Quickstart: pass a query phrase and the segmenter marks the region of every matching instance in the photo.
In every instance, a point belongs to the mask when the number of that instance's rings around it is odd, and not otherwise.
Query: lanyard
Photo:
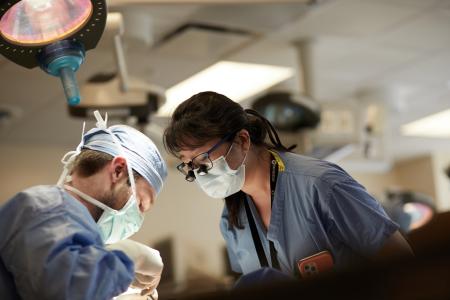
[[[257,253],[260,263],[261,267],[269,267],[268,261],[263,248],[262,243],[259,237],[255,222],[248,203],[248,199],[244,199],[246,213],[249,223],[252,236]],[[274,197],[276,185],[278,174],[278,164],[274,156],[271,162],[270,176],[271,198],[271,208],[273,205]],[[280,270],[279,262],[277,256],[277,252],[272,241],[269,241],[271,261],[272,263],[272,267]]]

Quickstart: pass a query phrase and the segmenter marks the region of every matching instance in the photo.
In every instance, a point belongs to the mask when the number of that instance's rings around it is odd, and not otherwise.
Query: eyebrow
[[[192,157],[189,161],[193,160],[191,159],[193,158],[199,155],[199,154],[206,153],[206,151],[204,151],[202,152],[196,153],[196,154],[192,156]],[[182,160],[186,157],[183,155],[182,155],[178,156],[179,161],[180,160]]]

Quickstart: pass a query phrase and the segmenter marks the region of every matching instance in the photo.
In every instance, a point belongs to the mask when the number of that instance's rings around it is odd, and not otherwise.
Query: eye
[[[209,160],[210,162],[209,155],[207,153],[203,153],[201,154],[200,154],[194,158],[193,158],[192,162],[194,166],[198,167],[205,164],[208,164]]]

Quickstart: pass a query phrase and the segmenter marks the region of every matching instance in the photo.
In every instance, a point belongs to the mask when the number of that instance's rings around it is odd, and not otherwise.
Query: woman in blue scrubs
[[[164,135],[166,149],[181,160],[177,168],[185,177],[187,181],[196,182],[206,194],[213,198],[224,198],[225,202],[220,227],[225,240],[232,268],[236,273],[247,274],[263,267],[271,267],[292,275],[299,275],[299,262],[316,254],[322,258],[313,265],[306,266],[307,271],[327,268],[340,269],[363,263],[366,259],[394,255],[412,255],[410,247],[398,231],[398,225],[391,221],[377,201],[357,182],[341,168],[331,163],[291,153],[281,142],[275,130],[268,121],[253,110],[245,110],[238,104],[223,95],[213,92],[204,92],[195,95],[178,106]]]

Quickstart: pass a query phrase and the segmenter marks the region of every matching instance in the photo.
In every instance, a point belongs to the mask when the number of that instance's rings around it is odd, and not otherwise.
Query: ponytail
[[[285,152],[288,152],[295,148],[298,145],[292,145],[288,147],[284,146],[281,141],[276,130],[270,122],[264,117],[255,110],[251,109],[246,109],[244,110],[248,115],[255,116],[261,125],[258,127],[263,127],[264,135],[260,141],[260,143],[255,143],[255,139],[252,139],[253,144],[265,144],[268,149],[273,149]],[[270,139],[271,145],[264,142],[265,137],[266,133]],[[253,123],[249,118],[249,124]],[[252,137],[250,133],[251,138]]]
[[[278,134],[272,124],[264,117],[256,111],[252,109],[245,109],[248,119],[246,126],[243,127],[249,132],[250,138],[253,144],[259,146],[263,146],[268,149],[272,149],[284,152],[288,152],[297,146],[293,145],[288,147],[284,146],[279,137]],[[233,227],[240,229],[245,229],[239,221],[239,213],[244,200],[246,202],[246,193],[240,191],[225,198],[225,202],[228,212],[228,216],[229,230]],[[267,135],[270,141],[270,144],[265,141]]]

